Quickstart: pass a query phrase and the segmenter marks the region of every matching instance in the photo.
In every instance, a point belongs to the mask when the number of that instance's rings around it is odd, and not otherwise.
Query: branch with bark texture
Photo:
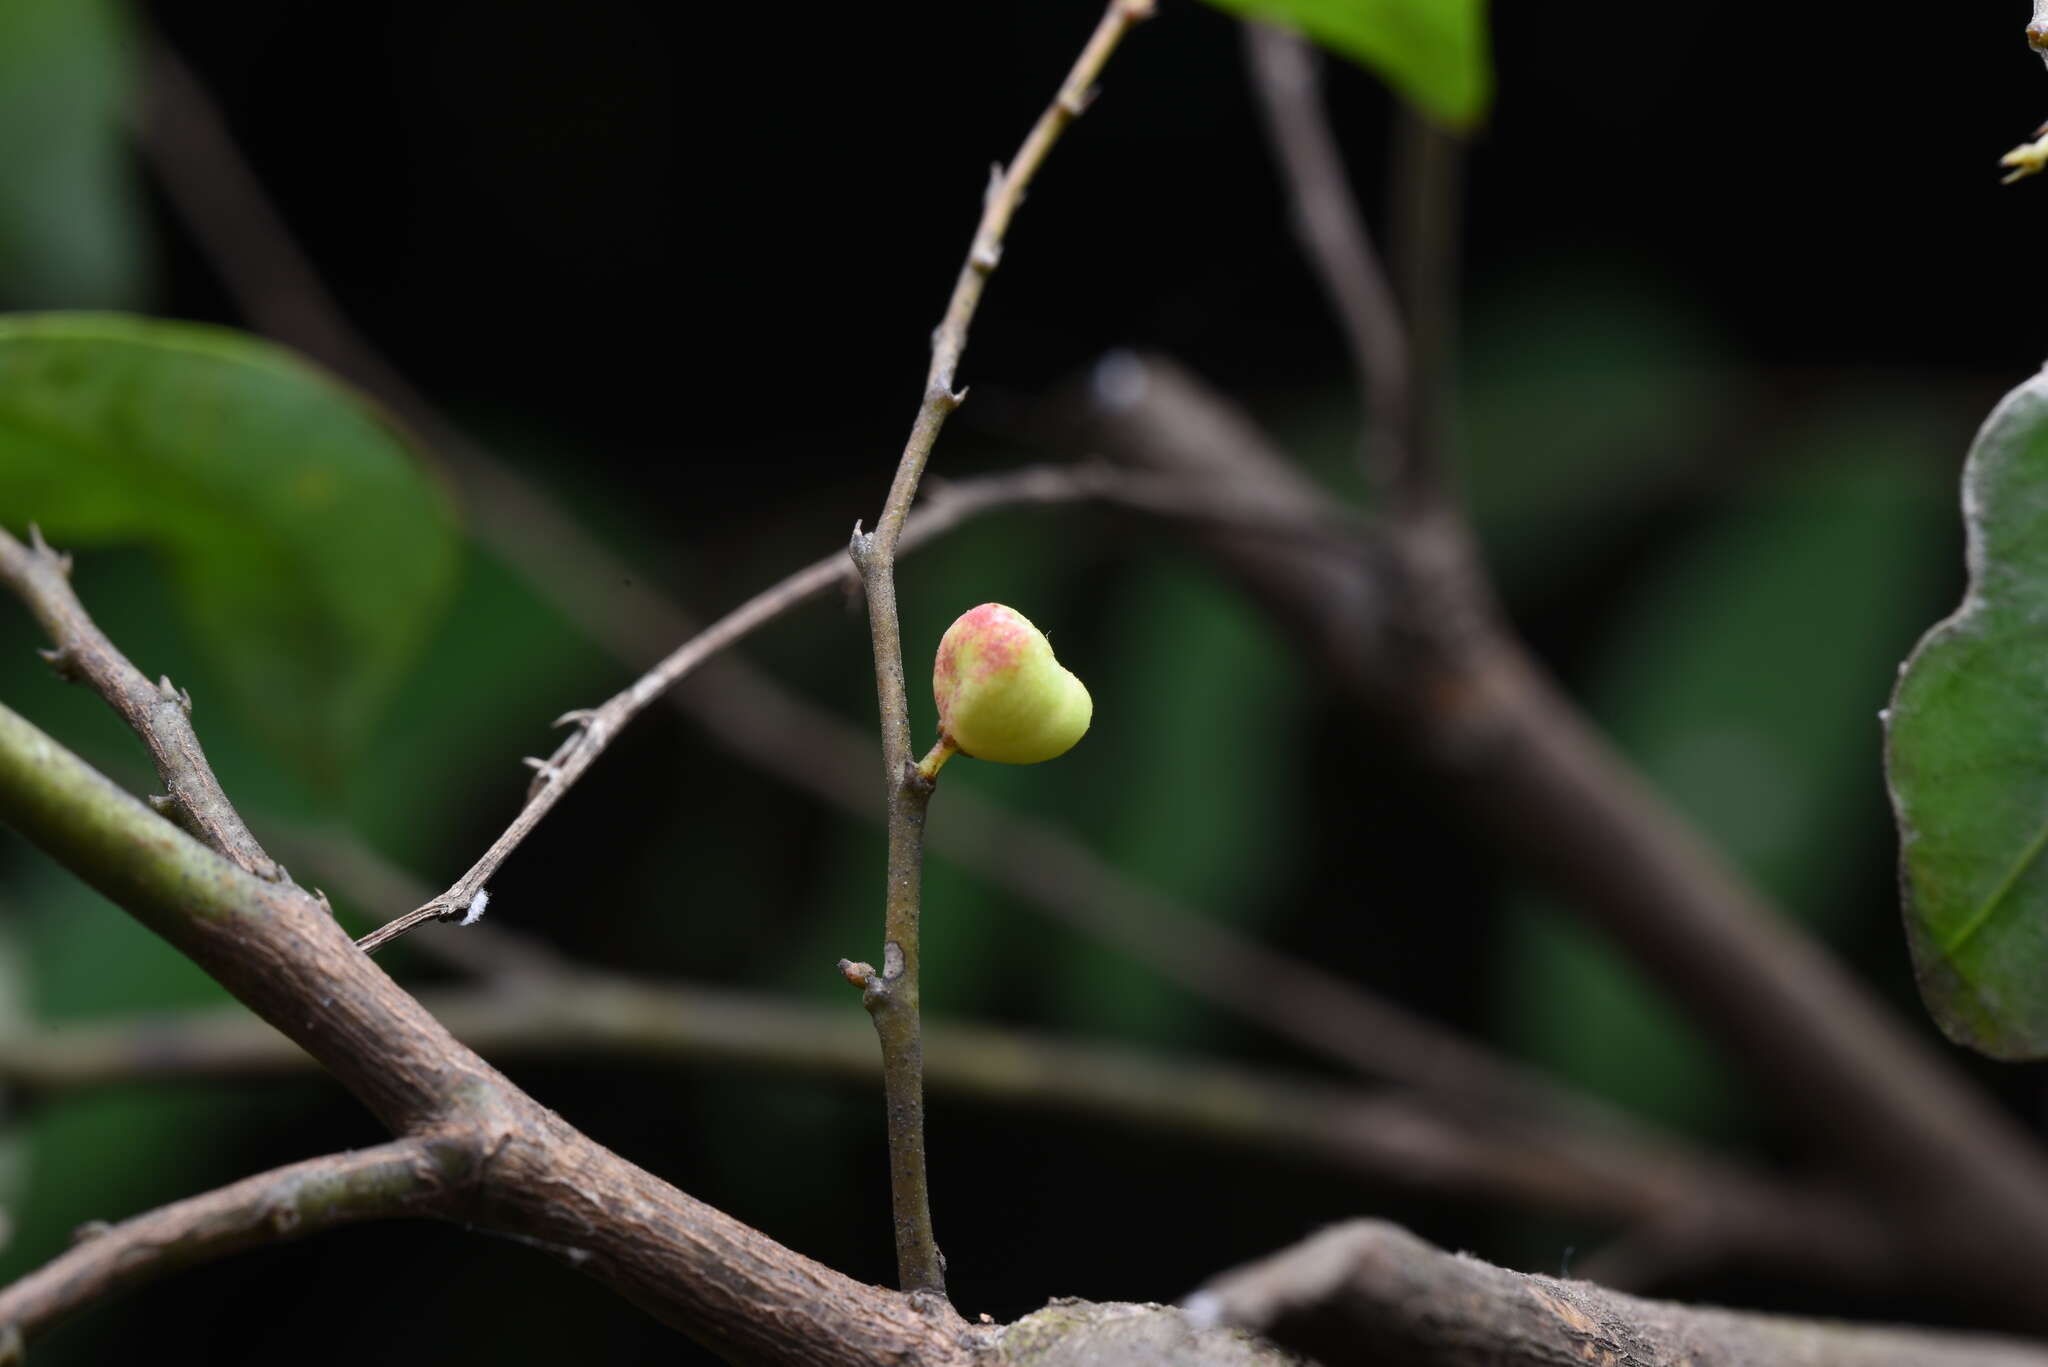
[[[1246,1327],[1330,1367],[1556,1367],[1586,1363],[1627,1364],[1631,1367],[2048,1367],[2048,1348],[1995,1337],[1861,1326],[1700,1308],[1637,1299],[1586,1283],[1510,1272],[1467,1256],[1444,1253],[1394,1225],[1369,1221],[1337,1226],[1273,1257],[1222,1276],[1184,1303],[1191,1321]]]
[[[474,1180],[474,1156],[460,1144],[410,1137],[370,1149],[325,1156],[264,1173],[116,1224],[87,1230],[69,1251],[0,1291],[0,1326],[15,1336],[15,1346],[48,1330],[74,1311],[167,1274],[251,1248],[301,1238],[348,1223],[381,1219],[456,1216],[463,1189]]]
[[[274,882],[285,873],[262,849],[222,789],[202,751],[190,721],[192,700],[166,677],[154,684],[122,654],[91,620],[70,584],[72,557],[53,551],[32,525],[27,546],[0,526],[0,581],[22,599],[54,644],[42,653],[63,678],[87,683],[115,708],[146,746],[167,793],[150,801],[209,846],[258,877]]]
[[[962,1361],[961,1326],[948,1312],[854,1282],[779,1245],[600,1147],[530,1098],[466,1047],[361,953],[309,893],[258,879],[207,848],[98,774],[15,713],[0,706],[0,818],[171,943],[334,1075],[395,1133],[460,1149],[477,1174],[464,1219],[560,1249],[570,1265],[607,1283],[643,1309],[739,1363],[815,1362],[860,1367],[907,1360]]]

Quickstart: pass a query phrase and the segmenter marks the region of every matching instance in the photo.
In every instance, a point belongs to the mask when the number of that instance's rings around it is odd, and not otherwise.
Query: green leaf
[[[0,520],[16,531],[33,520],[59,545],[144,542],[165,556],[184,617],[260,735],[298,759],[306,776],[325,788],[337,781],[446,600],[457,558],[451,511],[399,432],[368,403],[282,349],[231,331],[122,316],[77,314],[0,317]],[[90,601],[90,563],[78,572]]]
[[[1313,41],[1372,70],[1404,97],[1426,112],[1453,127],[1468,128],[1483,119],[1491,99],[1492,81],[1484,0],[1210,0],[1219,7],[1251,19],[1269,21],[1297,29]]]
[[[111,0],[8,0],[0,5],[0,301],[18,307],[106,307],[135,303],[146,273],[141,204],[129,153],[125,109],[131,97],[132,61],[124,7]]]
[[[1970,453],[1962,487],[1970,582],[1960,609],[1926,634],[1904,667],[1888,716],[1888,775],[1899,826],[1906,925],[1924,1001],[1949,1037],[1999,1058],[2030,1059],[2048,1056],[2048,807],[2048,372],[2017,387],[1990,415]]]
[[[1274,910],[1271,891],[1300,857],[1296,834],[1313,825],[1284,783],[1251,802],[1243,800],[1241,776],[1267,770],[1275,757],[1300,750],[1299,681],[1273,628],[1247,600],[1199,569],[1168,561],[1143,567],[1117,588],[1112,615],[1119,630],[1091,665],[1102,728],[1087,759],[1108,769],[1093,786],[1114,796],[1113,805],[1083,825],[1112,865],[1142,887],[1158,889],[1196,914],[1243,926]],[[1165,1046],[1187,1044],[1214,1020],[1214,1012],[1153,972],[1135,972],[1127,955],[1086,941],[1075,943],[1059,980],[1061,1024]]]

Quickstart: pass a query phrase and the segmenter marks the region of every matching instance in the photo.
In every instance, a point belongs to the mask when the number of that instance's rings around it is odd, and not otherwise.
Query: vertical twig
[[[1246,53],[1269,141],[1283,172],[1293,225],[1307,261],[1324,287],[1344,336],[1366,412],[1365,474],[1390,503],[1412,478],[1415,450],[1412,439],[1409,343],[1394,291],[1378,259],[1371,235],[1358,210],[1336,141],[1324,115],[1317,54],[1297,34],[1255,21],[1244,26]]]
[[[924,1149],[918,941],[923,826],[933,784],[918,775],[911,738],[894,578],[895,550],[928,459],[944,423],[966,396],[955,388],[959,361],[988,278],[999,262],[1005,236],[1030,182],[1063,132],[1087,107],[1100,71],[1128,31],[1152,13],[1155,0],[1112,0],[1053,101],[1037,120],[1008,168],[994,167],[977,230],[934,339],[924,394],[874,532],[864,534],[857,523],[848,551],[861,575],[869,612],[878,691],[888,815],[888,857],[884,958],[881,973],[867,973],[863,999],[875,1022],[883,1053],[896,1240],[902,1289],[944,1293],[943,1263],[932,1232]]]
[[[1444,429],[1450,407],[1451,372],[1457,344],[1465,162],[1465,145],[1461,137],[1404,103],[1395,111],[1389,215],[1393,289],[1408,326],[1410,388],[1407,441],[1413,457],[1417,497],[1441,503],[1453,497],[1445,467],[1449,448]]]
[[[1390,211],[1391,273],[1382,262],[1358,206],[1323,105],[1316,55],[1298,35],[1255,22],[1246,26],[1247,54],[1268,137],[1283,175],[1297,237],[1343,332],[1365,407],[1370,440],[1366,472],[1384,499],[1389,521],[1420,521],[1450,499],[1441,436],[1443,376],[1454,338],[1462,160],[1459,139],[1403,103],[1396,112]]]

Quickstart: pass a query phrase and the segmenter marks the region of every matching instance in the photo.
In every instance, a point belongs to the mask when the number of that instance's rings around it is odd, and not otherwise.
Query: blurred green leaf
[[[1938,487],[1915,457],[1939,440],[1937,416],[1908,404],[1870,415],[1865,402],[1837,413],[1798,439],[1799,460],[1750,493],[1681,548],[1640,590],[1590,688],[1594,710],[1650,781],[1779,903],[1811,923],[1826,923],[1841,907],[1845,881],[1864,862],[1853,854],[1879,796],[1870,748],[1878,697],[1941,573]],[[1718,1059],[1616,952],[1533,898],[1519,910],[1504,941],[1510,964],[1510,1036],[1578,1082],[1673,1124],[1718,1129],[1736,1087]]]
[[[1971,581],[1961,607],[1924,637],[1904,668],[1888,716],[1888,775],[1899,825],[1906,924],[1922,995],[1949,1037],[2003,1059],[2048,1057],[2048,862],[2040,857],[2048,842],[2048,490],[2048,372],[2019,385],[1990,415],[1970,452],[1962,493]]]
[[[446,601],[457,558],[448,502],[411,455],[404,437],[365,401],[278,347],[226,330],[119,316],[58,314],[0,318],[0,518],[16,529],[33,520],[60,544],[142,542],[161,550],[170,563],[182,610],[258,731],[291,754],[320,787],[332,787]]]
[[[1457,127],[1469,127],[1483,119],[1491,98],[1492,84],[1484,0],[1210,0],[1213,4],[1251,19],[1270,21],[1297,29],[1315,42],[1372,70],[1408,100],[1436,118]]]
[[[1750,384],[1701,330],[1689,306],[1666,295],[1660,282],[1622,269],[1586,268],[1546,274],[1503,291],[1474,332],[1462,366],[1455,436],[1470,509],[1496,578],[1512,597],[1531,601],[1637,535],[1643,515],[1687,495],[1722,456],[1715,439],[1729,431],[1729,415],[1752,410]],[[1542,319],[1541,345],[1530,345],[1530,319]]]
[[[19,307],[112,307],[136,303],[145,271],[139,195],[129,161],[124,109],[131,97],[132,65],[124,7],[112,0],[8,0],[0,6],[0,299]]]
[[[1086,830],[1110,863],[1140,885],[1167,893],[1197,913],[1243,925],[1269,909],[1285,868],[1299,852],[1296,833],[1301,827],[1291,788],[1279,783],[1246,801],[1246,776],[1266,774],[1297,746],[1299,690],[1291,655],[1253,605],[1209,574],[1174,561],[1137,568],[1113,601],[1114,632],[1094,659],[1077,653],[1070,662],[1094,690],[1098,706],[1091,734],[1059,767],[1087,760],[1098,772],[1093,786],[1111,805],[1092,820],[1061,822],[1078,836]],[[1062,1024],[1111,1032],[1118,1038],[1180,1044],[1208,1013],[1203,1004],[1119,952],[1091,942],[1075,942],[1060,980]]]

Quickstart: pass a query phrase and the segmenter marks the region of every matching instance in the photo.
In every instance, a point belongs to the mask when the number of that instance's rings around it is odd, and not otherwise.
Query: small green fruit
[[[934,689],[942,735],[964,754],[998,763],[1031,764],[1054,758],[1069,750],[1086,733],[1092,717],[1092,698],[1080,680],[1057,662],[1047,638],[1025,617],[1002,604],[985,603],[960,616],[941,639],[934,668]]]

